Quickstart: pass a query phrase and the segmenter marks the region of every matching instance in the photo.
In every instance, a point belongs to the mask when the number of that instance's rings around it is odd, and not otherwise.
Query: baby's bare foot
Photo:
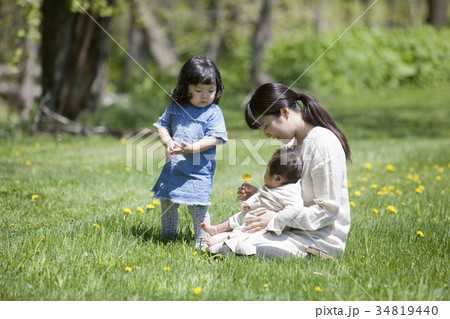
[[[218,233],[217,228],[217,226],[206,224],[203,221],[200,226],[201,226],[202,229],[212,236],[216,235]]]
[[[219,239],[208,236],[206,236],[205,239],[205,241],[208,247],[211,247],[217,244],[225,242],[224,241],[224,239]]]

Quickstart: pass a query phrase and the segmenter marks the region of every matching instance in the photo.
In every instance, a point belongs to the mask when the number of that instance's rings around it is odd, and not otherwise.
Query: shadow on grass
[[[155,225],[149,226],[145,223],[141,223],[136,225],[131,226],[131,228],[125,227],[123,229],[124,236],[130,234],[137,239],[143,242],[150,243],[159,243],[166,244],[174,242],[194,242],[194,239],[191,234],[189,229],[182,229],[178,231],[176,237],[166,238],[161,237],[161,230],[159,225]]]

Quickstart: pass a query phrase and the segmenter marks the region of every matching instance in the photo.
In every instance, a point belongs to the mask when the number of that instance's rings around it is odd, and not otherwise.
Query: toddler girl
[[[224,118],[218,104],[224,88],[222,83],[221,76],[216,66],[210,59],[203,57],[193,57],[186,62],[180,72],[177,85],[171,94],[172,101],[154,126],[158,128],[158,133],[161,141],[166,148],[168,160],[164,166],[160,176],[152,190],[155,197],[161,199],[161,212],[162,238],[168,238],[175,237],[178,225],[178,210],[179,204],[186,204],[193,221],[196,241],[198,247],[207,234],[199,225],[203,222],[210,223],[210,218],[207,207],[210,203],[210,199],[216,163],[215,164],[216,144],[228,142]]]

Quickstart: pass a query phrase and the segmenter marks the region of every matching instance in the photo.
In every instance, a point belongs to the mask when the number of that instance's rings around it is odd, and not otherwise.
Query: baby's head
[[[296,149],[291,147],[287,148],[281,148],[277,150],[269,161],[264,177],[264,181],[267,186],[272,188],[280,186],[289,183],[296,183],[301,177],[302,169],[302,165],[299,153]]]
[[[213,61],[205,57],[191,57],[183,66],[178,77],[178,82],[176,87],[171,94],[171,98],[178,103],[190,102],[197,107],[205,107],[206,102],[218,104],[224,88],[220,73]]]

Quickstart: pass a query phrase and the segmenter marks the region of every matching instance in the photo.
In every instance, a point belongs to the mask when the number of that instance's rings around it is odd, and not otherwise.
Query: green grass
[[[323,300],[449,300],[448,280],[449,222],[449,159],[450,139],[448,135],[398,137],[394,134],[373,138],[357,138],[353,130],[349,134],[354,160],[348,167],[350,199],[354,204],[352,208],[352,225],[345,254],[336,261],[313,258],[305,260],[264,259],[259,257],[244,259],[214,257],[195,251],[191,220],[186,208],[181,206],[179,233],[176,241],[160,242],[159,206],[143,213],[137,211],[138,205],[144,208],[152,201],[148,191],[158,177],[134,170],[126,171],[126,146],[115,139],[98,137],[80,138],[63,135],[59,138],[42,134],[31,138],[19,136],[0,139],[0,235],[0,300]],[[255,160],[239,138],[249,131],[236,129],[232,134],[237,140],[235,165],[229,161],[234,159],[232,145],[220,146],[210,212],[214,224],[239,211],[240,204],[235,198],[235,191],[242,181],[241,176],[248,171],[257,183],[262,183],[265,166],[255,164]],[[276,147],[267,140],[258,152],[266,160]],[[448,128],[438,119],[432,130],[443,132]],[[446,102],[429,106],[429,113],[438,112]],[[262,134],[252,131],[250,141],[255,146]],[[349,103],[345,112],[357,114],[356,105]],[[377,194],[384,187],[388,188],[388,195]],[[196,296],[192,290],[202,286],[202,292]],[[416,190],[419,185],[425,186],[421,195]],[[386,170],[387,164],[394,165],[395,171]],[[155,159],[163,159],[163,152],[158,152]],[[125,207],[132,210],[131,216],[124,213]],[[242,165],[248,155],[251,163]],[[398,213],[387,210],[390,204]],[[371,163],[372,169],[366,169],[366,163]],[[424,237],[417,235],[417,231],[423,232]]]

